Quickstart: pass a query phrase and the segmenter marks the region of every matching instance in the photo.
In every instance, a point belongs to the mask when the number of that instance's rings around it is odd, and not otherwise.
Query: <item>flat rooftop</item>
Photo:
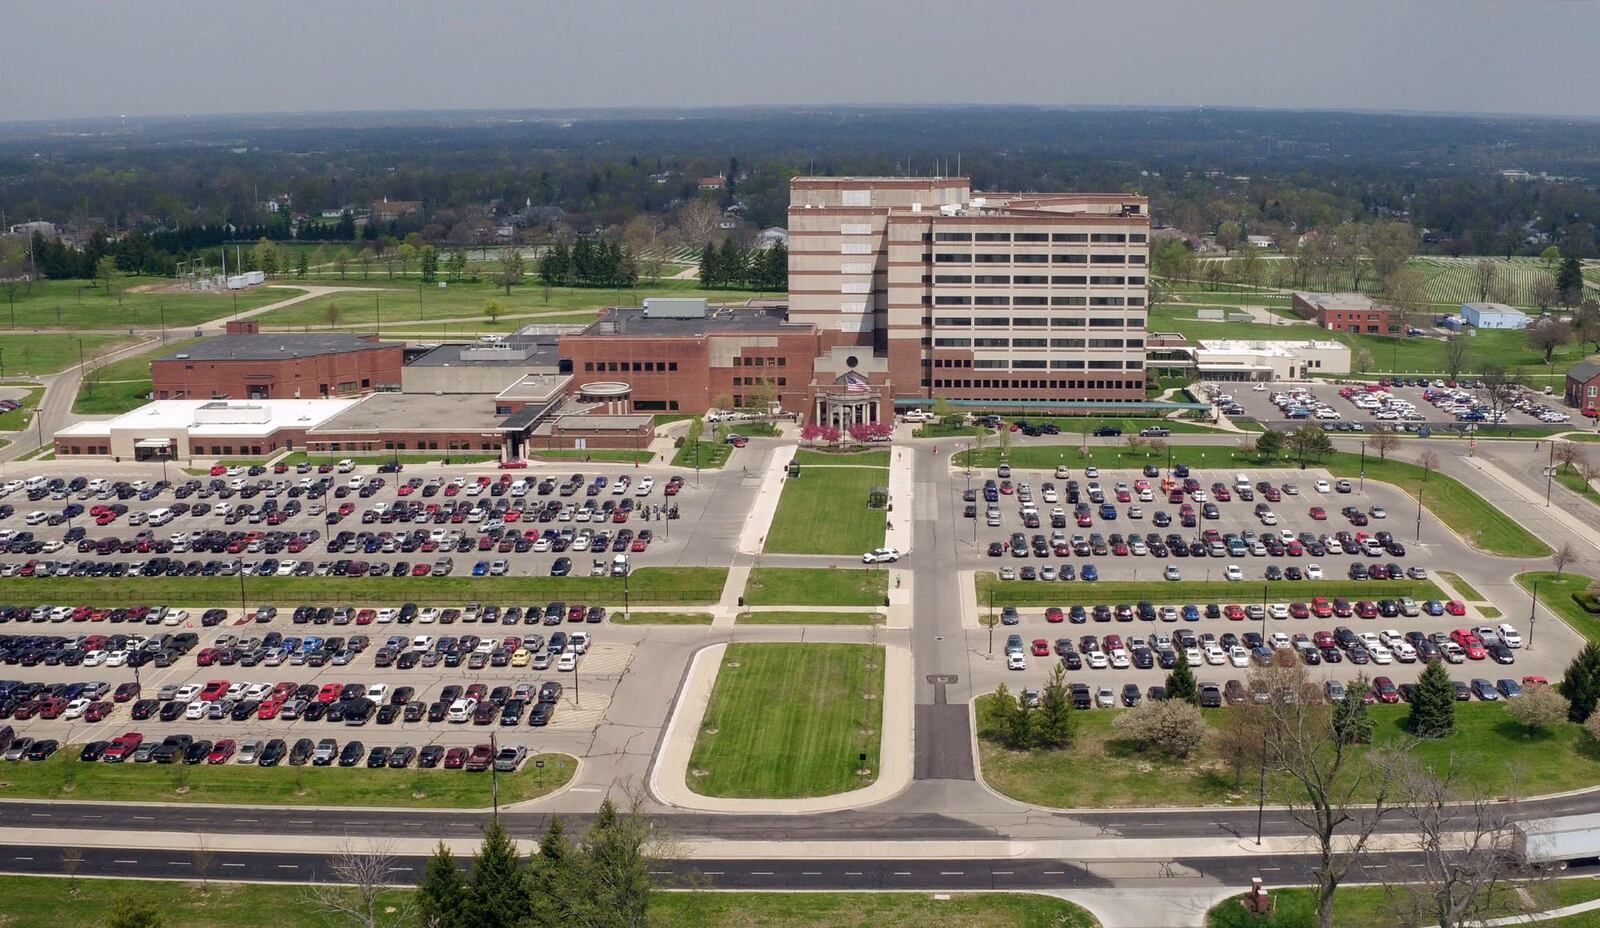
[[[211,361],[238,360],[284,360],[395,347],[400,347],[399,343],[385,343],[368,341],[357,335],[345,334],[294,334],[261,333],[257,334],[227,334],[205,338],[170,354],[164,355],[156,360],[188,360]]]
[[[463,366],[487,366],[541,368],[557,368],[559,361],[558,341],[550,335],[533,341],[520,341],[509,339],[494,343],[456,343],[442,344],[411,361],[408,366],[426,367]]]
[[[316,426],[315,433],[352,432],[384,433],[388,431],[409,433],[423,431],[461,432],[466,431],[499,432],[503,416],[495,415],[493,404],[484,399],[464,401],[460,395],[450,394],[439,395],[429,394],[375,393],[353,403],[350,407]]]
[[[545,434],[553,426],[564,431],[637,431],[652,423],[654,418],[649,415],[625,415],[569,414],[559,416],[539,429],[538,433]]]
[[[496,395],[495,399],[532,402],[546,402],[560,395],[572,377],[566,374],[529,374],[520,378]]]
[[[1320,293],[1296,292],[1295,295],[1311,305],[1325,310],[1370,310],[1376,307],[1375,301],[1365,294],[1352,292],[1332,293]]]
[[[1250,354],[1289,358],[1298,357],[1300,353],[1308,351],[1327,351],[1348,350],[1348,346],[1332,340],[1280,340],[1202,339],[1197,342],[1201,351],[1225,354]]]
[[[76,437],[108,436],[114,431],[132,430],[169,431],[183,430],[193,436],[213,436],[268,435],[280,429],[308,429],[316,427],[361,402],[353,399],[270,399],[266,400],[159,400],[110,419],[78,422],[58,431],[57,436]]]
[[[656,337],[698,337],[713,334],[775,333],[810,328],[810,323],[791,323],[787,321],[787,306],[755,308],[718,307],[702,318],[685,318],[648,316],[642,308],[611,308],[598,320],[578,334],[583,337],[597,336]]]

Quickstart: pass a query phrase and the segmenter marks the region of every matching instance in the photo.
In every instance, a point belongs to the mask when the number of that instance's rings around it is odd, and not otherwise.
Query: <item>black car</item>
[[[183,762],[188,765],[198,765],[206,762],[214,746],[213,741],[202,739],[193,742],[186,748],[183,754]]]
[[[288,756],[288,761],[291,766],[302,766],[309,760],[315,748],[315,743],[310,738],[302,738],[297,740],[290,750]]]
[[[79,760],[85,762],[94,762],[99,760],[111,742],[103,740],[87,742],[80,751]]]
[[[339,767],[353,767],[360,763],[366,752],[363,742],[358,741],[350,741],[341,749],[337,762]]]
[[[418,753],[418,766],[427,769],[436,768],[444,757],[445,749],[442,745],[431,744],[422,748]]]
[[[288,749],[284,740],[275,738],[267,741],[258,757],[258,765],[262,767],[274,767],[279,765],[288,753]]]
[[[366,767],[370,769],[377,769],[386,767],[389,761],[391,754],[390,748],[382,746],[378,746],[373,748],[367,758]]]

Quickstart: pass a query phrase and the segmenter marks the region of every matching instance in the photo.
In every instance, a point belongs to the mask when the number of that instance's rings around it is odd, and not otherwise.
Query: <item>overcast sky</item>
[[[1600,4],[1591,0],[738,0],[452,0],[448,3],[416,0],[3,0],[0,34],[5,90],[0,93],[0,120],[147,114],[344,110],[837,103],[981,103],[1246,106],[1600,115],[1592,43],[1600,33]]]

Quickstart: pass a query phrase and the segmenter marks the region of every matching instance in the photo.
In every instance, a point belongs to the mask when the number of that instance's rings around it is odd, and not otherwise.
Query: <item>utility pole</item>
[[[1530,608],[1529,631],[1528,640],[1526,644],[1527,650],[1531,651],[1533,647],[1533,642],[1534,626],[1536,619],[1536,610],[1538,602],[1537,592],[1538,588],[1538,580],[1536,578],[1532,585]]]
[[[1359,484],[1359,491],[1364,493],[1365,452],[1365,439],[1360,441],[1360,468],[1358,476]]]
[[[1548,508],[1550,504],[1554,470],[1555,470],[1553,459],[1555,444],[1555,440],[1548,441],[1550,455],[1546,470],[1547,485],[1546,490],[1546,505]]]

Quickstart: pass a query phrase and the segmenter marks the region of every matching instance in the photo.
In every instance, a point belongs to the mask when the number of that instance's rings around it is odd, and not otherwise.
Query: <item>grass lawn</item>
[[[1078,928],[1094,928],[1096,921],[1079,906],[1049,896],[1015,893],[953,893],[943,900],[924,893],[784,893],[658,892],[650,900],[651,924],[705,928],[809,928],[822,924],[838,928]],[[269,911],[274,925],[284,928],[328,928],[333,924],[325,914],[306,904],[306,889],[289,885],[231,883],[212,880],[203,891],[199,882],[91,879],[68,880],[50,877],[6,876],[6,892],[0,896],[0,920],[9,928],[61,928],[63,899],[68,899],[76,925],[106,925],[118,901],[128,897],[149,898],[166,917],[166,924],[229,928],[255,928]]]
[[[1486,619],[1500,619],[1504,614],[1497,608],[1490,606],[1476,606],[1475,608],[1482,617]]]
[[[1308,888],[1272,888],[1274,911],[1264,920],[1247,913],[1241,902],[1242,896],[1230,897],[1212,908],[1207,917],[1208,928],[1310,928],[1316,924],[1316,892]],[[1521,887],[1531,898],[1531,906],[1523,902],[1516,885],[1506,884],[1499,887],[1483,917],[1507,917],[1552,909],[1600,897],[1600,880],[1585,877],[1527,884]],[[1334,928],[1366,928],[1373,925],[1397,924],[1399,916],[1383,886],[1352,885],[1340,888],[1334,898]],[[1590,912],[1554,921],[1529,922],[1530,926],[1572,928],[1600,926],[1600,912]],[[1400,897],[1394,901],[1405,902],[1407,897]]]
[[[974,437],[981,433],[989,430],[976,426],[930,422],[922,425],[914,430],[913,437],[920,438],[931,438]]]
[[[737,622],[741,624],[770,624],[837,625],[869,625],[882,622],[884,618],[881,613],[871,612],[862,612],[746,611],[738,613]]]
[[[91,362],[97,356],[132,343],[136,339],[126,336],[102,335],[36,334],[2,334],[0,338],[0,358],[3,362],[4,374],[7,378],[26,377],[32,375],[53,373],[78,364],[80,360],[79,343],[82,342],[82,359]]]
[[[720,469],[727,463],[735,449],[732,445],[718,442],[698,441],[685,444],[677,450],[671,462],[673,466],[707,469]]]
[[[703,928],[811,928],[824,925],[833,928],[1093,928],[1097,923],[1088,912],[1069,902],[1039,895],[1016,893],[951,893],[941,900],[924,893],[726,893],[700,892],[696,893],[661,893],[652,898],[650,911],[657,924]]]
[[[802,468],[800,477],[787,478],[762,550],[769,553],[820,554],[858,554],[883,546],[887,519],[887,510],[868,507],[869,493],[875,488],[887,488],[889,476],[887,468],[854,466]]]
[[[183,350],[199,341],[192,339],[172,339],[163,344],[158,340],[140,353],[97,367],[92,365],[81,383],[73,407],[73,412],[89,415],[127,412],[144,404],[152,388],[150,364],[154,359]]]
[[[984,778],[991,787],[1020,801],[1054,807],[1104,807],[1246,805],[1256,802],[1256,769],[1247,763],[1237,773],[1220,753],[1214,733],[1190,759],[1175,760],[1147,754],[1115,736],[1111,724],[1117,711],[1095,710],[1075,713],[1077,732],[1075,745],[1061,751],[1025,753],[1010,751],[994,741],[989,696],[977,700],[980,760]],[[1535,736],[1527,736],[1525,727],[1509,718],[1500,703],[1456,703],[1456,732],[1448,738],[1417,743],[1412,754],[1436,769],[1454,761],[1465,780],[1490,795],[1505,793],[1529,796],[1593,786],[1600,782],[1600,752],[1577,724],[1562,722]],[[1409,737],[1403,726],[1409,708],[1404,705],[1373,705],[1376,744]],[[1214,729],[1228,709],[1206,710],[1207,723]],[[1218,675],[1210,667],[1195,670],[1199,681],[1216,680]],[[1095,770],[1093,777],[1082,776],[1083,770]]]
[[[1531,595],[1534,583],[1538,582],[1538,597],[1540,602],[1558,615],[1572,628],[1590,641],[1600,643],[1600,614],[1589,613],[1574,600],[1573,594],[1584,592],[1594,585],[1595,579],[1582,575],[1565,572],[1559,579],[1555,573],[1546,571],[1519,574],[1516,578],[1519,585]]]
[[[1394,460],[1378,460],[1369,453],[1365,465],[1366,477],[1395,485],[1414,498],[1422,491],[1424,505],[1430,513],[1487,553],[1508,557],[1544,557],[1552,552],[1547,545],[1455,479],[1437,472],[1429,475],[1424,489],[1425,469],[1415,464]],[[1167,453],[1128,449],[1125,445],[1090,447],[1086,453],[1079,445],[1015,445],[1006,456],[1014,468],[1051,470],[1060,463],[1076,469],[1091,464],[1101,467],[1130,468],[1153,462],[1165,469]],[[1279,467],[1292,465],[1287,458],[1265,463],[1259,456],[1224,446],[1171,446],[1172,461],[1202,468],[1236,464],[1258,467],[1270,462]],[[1334,476],[1356,478],[1362,469],[1360,454],[1335,452],[1308,466],[1324,468]],[[977,468],[995,468],[1001,460],[1001,448],[989,447],[956,455],[955,466],[965,466],[969,458]]]
[[[0,432],[15,432],[24,430],[31,425],[40,399],[44,393],[44,387],[28,382],[8,382],[0,383],[0,386],[23,388],[27,392],[18,400],[23,404],[20,408],[0,415]]]
[[[17,329],[61,328],[66,329],[158,329],[164,323],[170,329],[188,328],[198,323],[230,315],[236,310],[251,309],[292,298],[304,291],[292,288],[262,287],[236,292],[137,292],[131,288],[153,285],[159,287],[172,282],[164,278],[124,277],[116,281],[114,296],[94,280],[38,280],[17,295],[14,318],[8,304],[0,300],[0,324],[10,325],[13,318]]]
[[[976,574],[976,594],[980,605],[989,605],[991,593],[994,606],[1059,605],[1084,602],[1131,603],[1147,600],[1158,605],[1213,602],[1246,604],[1263,602],[1308,601],[1312,595],[1348,598],[1352,600],[1410,597],[1420,600],[1447,598],[1431,580],[1384,582],[1337,580],[1265,583],[1261,581],[1238,582],[1193,580],[1175,581],[1111,581],[1059,583],[1032,581],[1000,581],[995,573],[983,571]]]
[[[444,578],[249,577],[244,580],[244,599],[249,606],[267,603],[296,604],[305,602],[384,603],[411,601],[426,604],[451,604],[488,599],[504,601],[564,600],[612,606],[621,605],[625,588],[622,578],[563,577],[472,577],[458,575]],[[129,600],[197,606],[235,606],[241,602],[241,584],[237,577],[124,578],[113,580],[90,578],[0,578],[0,598],[124,606]],[[629,602],[641,605],[703,604],[717,602],[726,579],[726,568],[692,567],[649,567],[635,569],[628,583]]]
[[[880,569],[790,568],[755,567],[751,572],[744,594],[745,604],[752,606],[859,606],[882,607],[887,594],[888,570]]]
[[[1480,592],[1466,581],[1457,573],[1446,571],[1436,571],[1436,573],[1469,601],[1476,602],[1481,602],[1485,599]]]
[[[704,612],[646,612],[636,611],[629,613],[624,613],[619,609],[608,614],[608,620],[614,624],[639,625],[710,625],[713,620],[712,614]]]
[[[1122,429],[1124,439],[1150,427],[1161,427],[1169,429],[1174,434],[1216,433],[1216,427],[1191,421],[1160,418],[1120,418],[1008,416],[1007,421],[1024,421],[1034,424],[1052,423],[1061,429],[1067,439],[1105,427]],[[1091,442],[1097,441],[1091,435]]]
[[[69,745],[49,762],[8,764],[0,778],[0,798],[61,799],[108,802],[139,801],[292,805],[487,808],[492,804],[490,779],[457,771],[412,769],[402,770],[303,766],[267,768],[252,766],[85,764],[76,759],[80,745]],[[564,785],[576,771],[577,761],[566,754],[541,754],[530,757],[521,772],[500,777],[500,800],[507,803],[536,798]],[[532,762],[539,757],[545,760],[542,779]]]
[[[587,461],[621,463],[650,463],[655,457],[654,452],[607,449],[550,449],[552,450],[531,451],[525,456],[532,460],[555,461]]]
[[[1568,465],[1563,465],[1555,471],[1554,480],[1592,504],[1600,506],[1600,495],[1588,480]]]
[[[862,451],[825,451],[810,449],[798,449],[793,458],[803,466],[810,465],[848,465],[887,468],[890,463],[890,451],[881,449]]]
[[[794,798],[831,795],[862,787],[876,780],[882,721],[884,649],[875,646],[843,644],[732,644],[726,650],[689,765],[689,787],[702,795],[725,797]],[[857,754],[866,753],[865,775]]]

